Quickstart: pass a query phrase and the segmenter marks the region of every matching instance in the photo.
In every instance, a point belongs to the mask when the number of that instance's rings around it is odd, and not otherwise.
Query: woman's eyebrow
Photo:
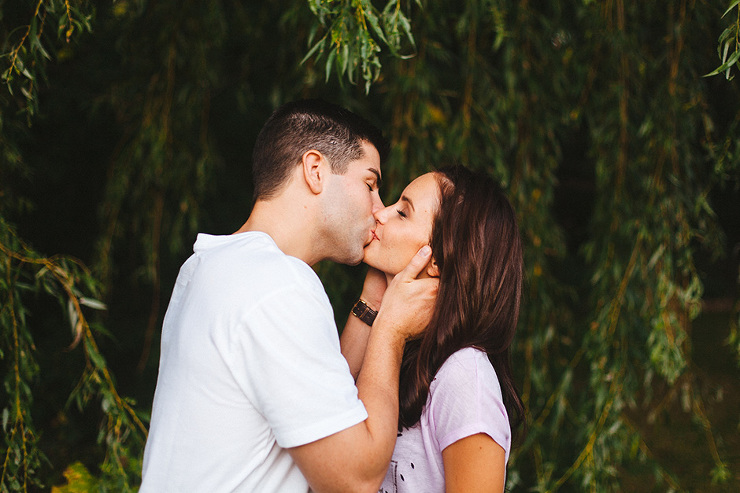
[[[410,206],[413,211],[415,211],[415,209],[412,200],[408,197],[404,195],[402,195],[400,199],[402,202],[406,202]]]

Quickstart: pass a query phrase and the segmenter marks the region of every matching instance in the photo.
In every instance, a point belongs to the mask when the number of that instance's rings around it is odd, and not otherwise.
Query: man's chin
[[[361,251],[357,254],[348,255],[341,257],[331,257],[328,259],[334,262],[350,266],[354,266],[358,265],[363,262],[364,256],[364,251]]]

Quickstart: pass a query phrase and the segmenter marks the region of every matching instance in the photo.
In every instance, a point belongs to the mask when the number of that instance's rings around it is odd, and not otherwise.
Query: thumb
[[[404,280],[408,280],[415,279],[426,266],[431,256],[431,247],[425,244],[412,258],[409,263],[398,275]]]

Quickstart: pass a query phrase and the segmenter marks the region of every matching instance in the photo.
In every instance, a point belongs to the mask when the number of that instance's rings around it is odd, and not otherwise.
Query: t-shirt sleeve
[[[430,387],[430,395],[427,406],[429,416],[440,451],[462,438],[481,433],[487,434],[505,450],[507,461],[510,447],[511,434],[508,416],[503,401],[499,383],[495,371],[488,361],[484,353],[471,348],[466,348],[454,354],[442,365]]]
[[[244,320],[235,327],[241,327],[233,336],[235,377],[253,404],[269,423],[279,445],[286,448],[302,445],[325,437],[364,421],[368,416],[360,399],[346,360],[341,354],[337,332],[330,304],[304,289],[288,288],[264,298],[244,316]]]

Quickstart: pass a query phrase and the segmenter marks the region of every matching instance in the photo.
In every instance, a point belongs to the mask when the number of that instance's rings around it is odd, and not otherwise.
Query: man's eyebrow
[[[379,188],[382,186],[382,179],[380,174],[378,170],[374,168],[368,168],[368,171],[372,172],[376,177],[376,187]]]
[[[408,203],[412,210],[415,211],[415,209],[412,200],[408,197],[404,195],[399,199],[402,201]]]

